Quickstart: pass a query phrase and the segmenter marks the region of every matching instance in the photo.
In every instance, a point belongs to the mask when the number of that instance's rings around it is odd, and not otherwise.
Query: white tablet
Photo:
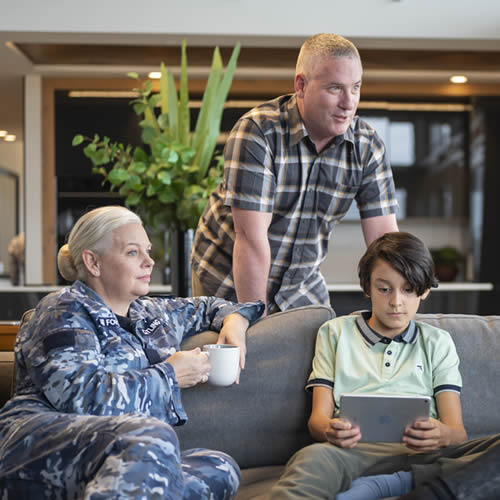
[[[362,434],[361,442],[401,442],[405,427],[411,424],[418,419],[426,420],[429,416],[431,401],[429,396],[420,396],[357,394],[342,394],[340,398],[340,418],[344,418],[359,426]]]

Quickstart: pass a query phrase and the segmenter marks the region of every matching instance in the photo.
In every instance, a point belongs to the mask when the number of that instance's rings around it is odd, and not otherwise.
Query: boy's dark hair
[[[417,296],[421,296],[427,289],[439,286],[435,274],[434,263],[429,251],[420,239],[407,232],[392,232],[385,234],[370,244],[358,265],[358,273],[361,286],[366,295],[370,295],[370,281],[375,262],[379,259],[384,260],[405,278]]]

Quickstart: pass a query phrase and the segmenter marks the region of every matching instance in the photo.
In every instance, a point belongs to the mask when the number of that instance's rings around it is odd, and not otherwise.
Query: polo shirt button
[[[390,350],[388,351],[387,352],[388,355],[392,355],[392,351]]]
[[[390,367],[390,363],[388,362],[386,362],[385,365],[386,367]]]

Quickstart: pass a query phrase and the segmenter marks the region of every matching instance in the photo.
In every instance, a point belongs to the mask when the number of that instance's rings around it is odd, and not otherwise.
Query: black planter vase
[[[190,257],[190,255],[193,242],[194,232],[192,229],[185,231],[169,231],[165,233],[165,250],[167,254],[167,260],[168,274],[166,277],[166,282],[170,282],[172,289],[172,293],[177,296],[184,297],[188,297],[192,295]]]

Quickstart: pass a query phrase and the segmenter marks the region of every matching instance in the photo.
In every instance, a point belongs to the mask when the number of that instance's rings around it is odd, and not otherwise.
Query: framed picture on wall
[[[1,216],[0,233],[0,278],[4,279],[9,277],[9,267],[10,257],[8,253],[8,247],[10,242],[18,233],[18,186],[19,184],[18,175],[5,168],[0,166],[0,212]]]

